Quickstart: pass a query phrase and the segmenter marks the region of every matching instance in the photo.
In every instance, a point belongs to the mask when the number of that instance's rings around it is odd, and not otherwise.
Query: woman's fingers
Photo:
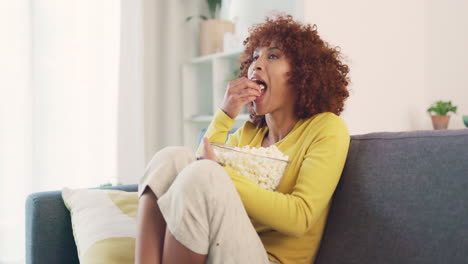
[[[246,77],[243,77],[236,79],[230,82],[231,85],[233,86],[238,84],[242,82],[246,79],[247,79]]]
[[[238,93],[243,91],[241,90],[250,89],[255,90],[259,92],[261,91],[260,85],[259,84],[244,77],[236,81],[238,82],[232,82],[229,88],[232,93]]]
[[[234,102],[237,101],[243,104],[247,101],[252,101],[256,98],[252,99],[251,96],[256,97],[261,95],[261,91],[260,86],[259,84],[245,77],[230,82],[227,93],[233,100],[234,98]]]
[[[261,95],[261,92],[253,88],[251,88],[248,86],[244,88],[240,90],[239,90],[236,96],[238,100],[240,100],[243,105],[244,105],[253,101],[259,96]]]
[[[215,153],[207,137],[203,137],[203,158],[205,159],[209,159],[217,162],[217,158]]]
[[[261,95],[261,89],[259,84],[245,77],[242,77],[229,83],[222,103],[220,107],[227,115],[233,119],[235,119],[239,113],[243,106],[252,101],[257,97]]]
[[[240,97],[238,98],[241,98],[249,96],[260,96],[261,94],[262,93],[255,90],[250,89],[246,89],[242,91],[241,91],[236,95]]]

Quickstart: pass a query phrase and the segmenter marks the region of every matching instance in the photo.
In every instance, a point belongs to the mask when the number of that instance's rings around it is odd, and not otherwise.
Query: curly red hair
[[[290,86],[295,88],[296,96],[295,113],[298,118],[307,118],[321,112],[332,112],[339,116],[344,109],[344,102],[349,96],[348,87],[349,79],[348,75],[349,67],[341,62],[341,55],[339,47],[331,48],[328,43],[322,40],[318,34],[316,25],[303,24],[294,20],[291,15],[279,14],[272,18],[267,17],[265,23],[257,24],[249,29],[249,36],[244,41],[244,51],[240,59],[241,64],[239,77],[247,77],[247,73],[252,60],[254,50],[259,47],[267,47],[273,42],[279,47],[288,59],[291,65],[288,82]],[[256,126],[262,127],[266,125],[265,116],[261,115],[257,116],[253,108],[253,103],[250,103],[249,108],[250,118]]]

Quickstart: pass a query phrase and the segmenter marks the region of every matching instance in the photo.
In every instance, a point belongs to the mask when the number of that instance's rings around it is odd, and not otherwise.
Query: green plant
[[[209,8],[210,16],[211,19],[215,19],[216,17],[216,15],[221,8],[222,2],[222,0],[206,0]],[[206,16],[202,15],[198,15],[199,18],[205,20],[209,19]],[[198,16],[190,16],[186,18],[186,22],[190,21],[193,17],[197,17]]]
[[[457,106],[452,106],[452,105],[451,101],[443,101],[439,100],[431,105],[427,110],[428,113],[434,112],[436,115],[447,115],[448,112],[452,112],[456,114],[457,108]]]
[[[121,183],[113,184],[110,182],[106,182],[108,183],[100,184],[99,187],[106,187],[117,186],[122,185]]]

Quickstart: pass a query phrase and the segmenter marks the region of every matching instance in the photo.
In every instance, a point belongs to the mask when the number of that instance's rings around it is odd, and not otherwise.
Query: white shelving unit
[[[182,91],[183,99],[182,103],[183,123],[183,141],[184,145],[192,148],[196,148],[199,133],[202,128],[206,128],[211,121],[215,112],[221,103],[225,93],[229,80],[237,78],[235,71],[239,69],[239,57],[242,51],[237,51],[213,54],[206,56],[194,58],[188,63],[182,65]],[[244,108],[241,113],[236,119],[235,127],[239,127],[249,118]]]

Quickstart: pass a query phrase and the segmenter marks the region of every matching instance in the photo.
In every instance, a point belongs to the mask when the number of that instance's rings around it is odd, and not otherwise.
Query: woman
[[[239,263],[312,263],[316,257],[333,194],[344,166],[350,140],[346,125],[338,116],[343,110],[344,102],[348,96],[348,67],[339,60],[340,53],[320,39],[315,26],[304,25],[294,21],[291,16],[280,15],[250,29],[250,36],[244,41],[245,49],[241,58],[241,69],[240,78],[229,83],[224,99],[207,130],[198,157],[187,148],[179,147],[166,148],[156,154],[148,166],[140,185],[140,198],[136,247],[136,263]],[[245,177],[219,164],[209,142],[224,143],[227,138],[227,144],[238,146],[266,147],[274,145],[289,157],[290,163],[276,191],[263,189]],[[251,119],[233,134],[227,137],[240,110],[248,104]]]

